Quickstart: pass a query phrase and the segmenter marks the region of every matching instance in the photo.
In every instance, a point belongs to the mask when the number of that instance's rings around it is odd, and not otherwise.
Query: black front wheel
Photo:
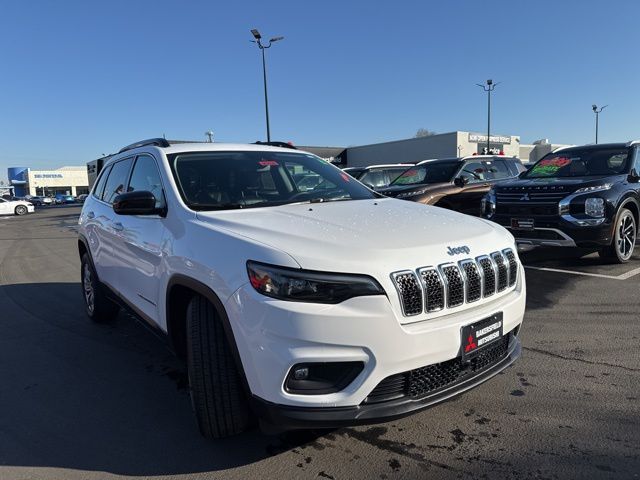
[[[201,434],[208,438],[220,438],[237,434],[247,429],[253,421],[239,371],[226,337],[222,323],[213,305],[203,297],[196,294],[187,307],[188,359],[188,373],[192,402]]]
[[[86,252],[81,259],[81,280],[83,297],[85,302],[85,310],[88,317],[97,322],[106,322],[115,318],[120,307],[105,296],[104,290],[98,279],[90,259]]]
[[[630,210],[624,208],[619,211],[615,224],[613,240],[611,245],[600,250],[599,254],[604,259],[616,263],[626,263],[632,256],[634,251],[637,234],[637,227],[635,218],[633,214]]]

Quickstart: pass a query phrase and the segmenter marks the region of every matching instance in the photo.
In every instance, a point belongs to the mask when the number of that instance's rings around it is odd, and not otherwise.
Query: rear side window
[[[103,170],[93,190],[93,196],[96,198],[101,199],[104,188],[105,183],[111,169],[110,165]]]
[[[505,162],[501,160],[494,160],[496,161],[485,162],[485,166],[487,174],[487,179],[492,180],[497,180],[509,178],[513,176],[510,172]]]
[[[106,182],[104,191],[102,196],[102,200],[108,203],[112,203],[117,195],[125,192],[129,173],[131,167],[132,159],[129,158],[118,162],[113,165]]]
[[[166,204],[159,172],[155,160],[151,157],[147,155],[138,156],[135,163],[129,184],[128,191],[148,191],[152,193],[156,199],[156,208],[164,208]]]

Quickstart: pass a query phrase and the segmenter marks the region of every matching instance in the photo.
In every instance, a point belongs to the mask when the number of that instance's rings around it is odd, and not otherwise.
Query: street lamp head
[[[256,40],[260,40],[261,38],[261,36],[258,30],[256,29],[251,29],[251,32],[254,37]]]
[[[282,40],[283,38],[284,40],[284,36],[280,36],[272,38],[268,41],[271,43]]]
[[[488,79],[486,82],[488,86],[491,86],[493,84],[493,80],[492,79]]]
[[[595,112],[597,109],[597,105],[593,104],[592,107],[593,111]]]

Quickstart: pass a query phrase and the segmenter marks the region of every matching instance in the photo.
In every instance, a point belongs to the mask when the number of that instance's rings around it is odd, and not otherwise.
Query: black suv
[[[640,141],[625,143],[616,143],[563,148],[547,155],[516,179],[504,182],[490,190],[483,201],[483,216],[508,228],[514,236],[518,244],[598,248],[602,257],[621,263],[628,261],[633,254],[639,221],[640,207]]]

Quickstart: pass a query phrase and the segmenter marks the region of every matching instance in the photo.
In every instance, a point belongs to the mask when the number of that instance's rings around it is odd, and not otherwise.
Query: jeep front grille
[[[459,307],[466,303],[472,303],[504,291],[509,287],[513,287],[517,280],[518,265],[517,258],[512,249],[506,249],[501,252],[496,252],[471,259],[464,259],[457,263],[448,263],[435,266],[418,268],[416,272],[408,270],[393,273],[391,277],[398,293],[402,310],[404,316],[415,316],[423,313],[432,313],[448,308],[454,308]]]

